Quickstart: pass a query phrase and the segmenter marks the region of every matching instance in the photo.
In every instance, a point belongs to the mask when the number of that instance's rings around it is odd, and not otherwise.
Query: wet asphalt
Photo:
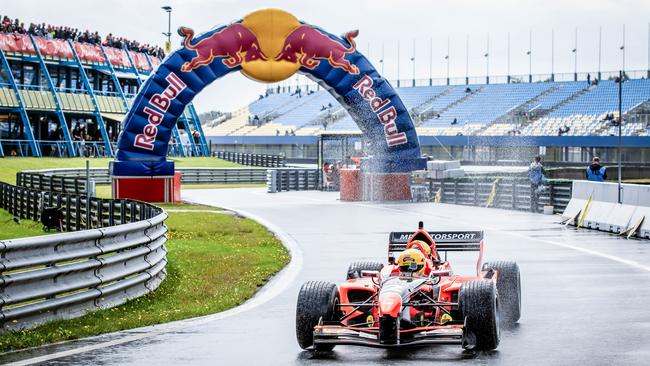
[[[325,192],[292,192],[268,194],[262,189],[184,190],[183,199],[236,210],[260,220],[281,235],[293,251],[293,262],[248,304],[229,312],[161,326],[149,327],[0,356],[0,364],[16,362],[55,364],[106,365],[390,365],[450,364],[543,365],[650,365],[650,240],[627,240],[614,235],[588,230],[577,230],[558,224],[559,217],[503,210],[429,203],[345,203],[337,200],[338,194]],[[343,281],[349,263],[356,260],[386,260],[388,231],[415,230],[420,219],[428,230],[485,230],[485,260],[515,260],[519,263],[522,279],[522,317],[516,327],[504,331],[497,351],[467,354],[458,346],[435,346],[399,351],[339,346],[331,353],[315,354],[301,350],[296,343],[294,329],[295,304],[300,283],[310,280]],[[475,270],[476,253],[459,253],[449,255],[454,269],[461,274],[472,274]]]

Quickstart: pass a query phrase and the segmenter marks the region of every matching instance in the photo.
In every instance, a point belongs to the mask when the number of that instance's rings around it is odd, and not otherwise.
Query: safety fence
[[[81,194],[86,191],[86,171],[82,169],[52,169],[50,170],[28,171],[17,173],[16,180],[19,186],[43,190],[68,193]],[[187,184],[266,184],[266,173],[267,169],[263,168],[179,168],[175,170],[182,173],[181,182]],[[105,168],[89,169],[89,177],[92,185],[107,185],[111,184],[109,170]]]
[[[16,173],[16,184],[20,187],[30,188],[42,191],[46,191],[66,193],[81,195],[87,193],[86,184],[87,180],[86,177],[76,176],[69,176],[62,174],[47,174],[47,172],[30,171]],[[97,170],[89,170],[92,172],[91,179],[91,186],[94,185]]]
[[[56,226],[70,232],[49,235],[0,241],[0,324],[3,330],[28,328],[53,320],[77,317],[94,310],[113,307],[155,290],[165,277],[166,253],[165,245],[167,229],[163,221],[168,217],[162,209],[144,202],[91,198],[84,196],[20,187],[0,182],[0,207],[21,218],[39,221],[44,216],[52,218]]]
[[[213,152],[213,156],[224,160],[250,166],[269,167],[285,167],[285,157],[282,155],[270,155],[258,154],[240,153],[221,151]]]
[[[319,186],[319,169],[288,169],[273,169],[267,170],[267,190],[269,193],[273,193],[285,191],[316,190]]]
[[[431,201],[464,205],[490,207],[538,212],[543,212],[544,206],[553,206],[553,213],[562,213],[571,198],[571,181],[549,181],[547,185],[537,191],[532,188],[528,180],[524,179],[508,178],[487,179],[483,178],[459,178],[461,179],[427,180],[422,183],[412,185],[412,189],[414,200],[421,201]]]

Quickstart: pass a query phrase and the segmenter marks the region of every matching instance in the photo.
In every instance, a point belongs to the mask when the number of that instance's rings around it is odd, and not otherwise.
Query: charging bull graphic
[[[320,64],[320,60],[325,60],[333,67],[340,68],[351,74],[359,74],[359,70],[356,65],[352,65],[349,61],[345,59],[346,54],[355,52],[356,46],[354,39],[358,34],[358,30],[350,31],[344,35],[351,47],[347,47],[308,25],[301,25],[287,36],[281,51],[275,58],[276,61],[283,60],[294,63],[298,62],[304,67],[312,70]]]
[[[178,34],[185,37],[184,46],[189,50],[195,51],[198,54],[191,60],[182,65],[181,71],[188,72],[199,67],[210,64],[215,57],[224,57],[222,63],[231,69],[245,62],[257,60],[267,60],[266,55],[262,51],[256,36],[251,30],[239,23],[234,23],[202,40],[193,43],[194,32],[191,28],[181,27],[178,30]]]

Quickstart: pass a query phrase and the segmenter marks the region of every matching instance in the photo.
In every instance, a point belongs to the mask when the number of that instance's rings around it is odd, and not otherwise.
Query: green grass
[[[40,223],[28,220],[19,220],[19,224],[14,221],[14,216],[4,210],[0,209],[0,240],[13,239],[48,234],[42,230],[42,226]],[[48,233],[53,233],[53,231]]]
[[[215,313],[237,306],[249,298],[274,274],[289,262],[289,254],[277,239],[260,224],[231,215],[170,212],[167,222],[169,229],[167,278],[155,292],[112,309],[98,311],[76,319],[52,322],[31,330],[12,332],[0,335],[0,352],[7,351],[149,325]],[[187,209],[186,205],[173,205],[173,208]]]
[[[106,168],[112,159],[106,158],[92,158],[88,159],[82,158],[27,158],[8,157],[0,159],[0,181],[8,182],[15,185],[15,177],[17,172],[27,170],[51,169],[56,168],[85,168],[85,160],[89,160],[91,168]],[[173,159],[176,167],[240,167],[241,165],[215,158],[209,157],[195,157],[191,158],[179,158]]]
[[[181,189],[209,189],[232,188],[257,188],[266,187],[266,184],[183,184]],[[107,185],[97,185],[96,188],[96,196],[100,198],[111,198],[112,193],[111,186]]]

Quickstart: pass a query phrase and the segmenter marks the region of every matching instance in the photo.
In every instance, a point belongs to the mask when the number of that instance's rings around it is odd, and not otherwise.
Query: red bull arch
[[[113,167],[113,176],[172,176],[174,172],[173,162],[166,160],[172,129],[188,103],[209,84],[231,72],[239,71],[251,79],[263,82],[277,82],[286,79],[299,72],[316,81],[327,90],[347,109],[371,145],[372,157],[364,162],[364,170],[379,173],[403,173],[424,167],[414,124],[407,110],[394,89],[356,48],[355,39],[360,32],[352,30],[339,37],[299,20],[287,12],[277,9],[262,9],[247,15],[242,19],[198,35],[189,27],[180,27],[179,34],[184,38],[182,47],[171,53],[142,86],[123,122],[123,129],[118,141],[118,149]]]

